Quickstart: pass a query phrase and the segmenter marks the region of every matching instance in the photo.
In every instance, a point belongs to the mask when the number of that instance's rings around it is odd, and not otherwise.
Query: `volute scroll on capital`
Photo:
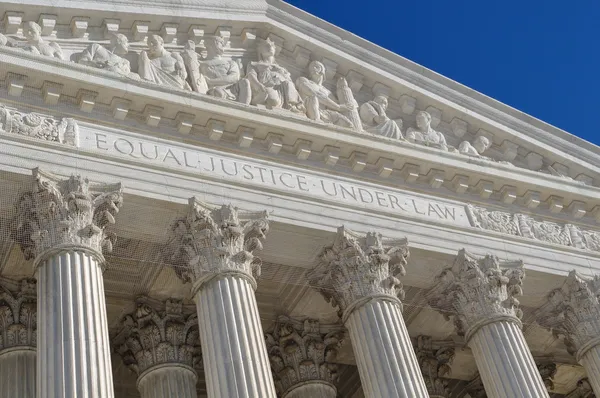
[[[352,311],[361,305],[373,299],[379,298],[393,301],[402,307],[401,301],[404,297],[403,287],[398,277],[404,275],[409,255],[408,243],[406,239],[384,239],[380,233],[368,233],[364,236],[343,227],[339,227],[332,245],[325,248],[319,257],[319,264],[307,274],[309,284],[321,292],[325,299],[338,309],[338,313],[344,322]]]
[[[453,317],[458,334],[465,337],[466,342],[482,326],[500,320],[507,320],[521,325],[520,319],[522,315],[516,296],[522,295],[522,282],[525,275],[522,261],[500,261],[498,257],[489,255],[479,258],[472,255],[462,248],[456,257],[452,266],[445,269],[436,278],[434,285],[426,294],[429,305],[433,308],[443,313],[448,318]]]
[[[12,237],[20,246],[26,259],[34,259],[36,266],[50,253],[66,250],[87,250],[103,264],[104,260],[102,254],[111,252],[117,236],[106,228],[115,223],[115,217],[122,205],[123,197],[121,184],[95,184],[80,176],[72,176],[67,179],[37,169],[33,169],[33,182],[30,190],[22,194],[16,205],[16,214],[11,223]]]
[[[286,316],[280,316],[272,330],[266,334],[266,342],[271,366],[274,372],[276,389],[279,395],[283,397],[301,383],[310,382],[321,382],[334,386],[338,377],[338,366],[334,361],[344,338],[344,328],[340,325],[321,325],[318,320],[311,319],[299,320],[290,318]]]
[[[214,206],[200,202],[195,198],[190,198],[187,216],[176,220],[171,228],[166,260],[174,269],[179,278],[186,282],[194,283],[193,291],[198,291],[203,284],[221,275],[236,274],[248,279],[255,289],[256,287],[255,277],[260,277],[260,260],[254,256],[253,251],[262,249],[262,242],[269,230],[268,216],[266,212],[243,212],[230,205]]]

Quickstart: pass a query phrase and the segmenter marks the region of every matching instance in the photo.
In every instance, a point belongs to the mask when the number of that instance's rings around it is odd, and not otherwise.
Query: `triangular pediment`
[[[35,9],[15,3],[5,14],[2,31],[6,44],[0,48],[1,77],[7,83],[2,102],[11,110],[52,115],[55,108],[79,121],[168,136],[189,141],[197,137],[230,152],[252,154],[305,167],[473,203],[494,203],[499,207],[520,207],[522,211],[543,213],[568,220],[593,224],[600,216],[598,203],[600,180],[600,148],[499,103],[280,1],[258,1],[145,2],[142,10],[136,2],[93,1],[84,3],[65,1],[59,13],[53,14],[51,4]],[[128,53],[105,60],[107,52],[116,50],[110,39],[118,32],[129,40]],[[25,39],[25,33],[33,28],[27,21],[36,21],[43,43],[41,52]],[[205,47],[217,37],[225,44],[221,61],[213,62]],[[153,35],[160,37],[163,53],[150,55],[149,42]],[[270,59],[264,43],[273,47],[274,57]]]

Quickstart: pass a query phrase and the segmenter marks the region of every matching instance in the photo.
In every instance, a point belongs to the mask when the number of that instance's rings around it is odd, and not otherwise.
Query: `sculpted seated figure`
[[[487,137],[483,136],[479,136],[474,140],[473,144],[469,143],[468,141],[464,141],[460,144],[458,149],[459,153],[470,156],[479,157],[483,157],[482,155],[486,150],[490,148],[491,142]]]
[[[352,111],[355,107],[344,104],[339,104],[331,97],[333,93],[322,85],[325,78],[326,70],[324,64],[318,61],[312,61],[308,67],[309,78],[305,77],[300,77],[296,80],[296,84],[304,102],[307,116],[312,120],[326,122],[345,127],[353,127],[352,121],[342,113]]]
[[[192,87],[195,91],[220,98],[235,100],[246,104],[250,104],[251,97],[250,90],[250,81],[247,79],[240,80],[240,67],[236,61],[223,58],[225,44],[225,40],[220,36],[205,38],[205,43],[207,54],[206,58],[200,62],[197,58],[195,48],[192,48],[193,42],[189,43],[189,50],[193,50],[193,55],[191,52],[184,55],[184,59],[189,70],[192,82]]]
[[[163,38],[157,35],[150,35],[148,38],[148,51],[142,51],[139,55],[139,68],[138,72],[141,78],[162,85],[189,90],[191,89],[186,80],[187,76],[183,59],[180,54],[167,51],[164,47],[164,42]]]
[[[260,104],[265,105],[269,108],[282,108],[295,112],[304,113],[304,107],[299,94],[296,89],[289,73],[286,69],[278,65],[275,60],[276,47],[273,41],[268,39],[259,41],[257,48],[259,60],[258,62],[252,62],[248,65],[246,78],[250,84],[252,93],[251,100],[251,104],[256,105]]]
[[[442,133],[434,130],[431,126],[431,121],[432,119],[430,114],[424,111],[421,111],[417,114],[416,119],[417,129],[409,128],[406,134],[406,139],[410,142],[416,143],[427,146],[431,146],[439,149],[448,150],[448,148],[445,137]]]
[[[110,47],[106,48],[97,43],[92,44],[82,52],[74,55],[72,58],[77,63],[120,74],[135,79],[139,79],[138,75],[131,72],[129,61],[123,57],[128,54],[129,48],[128,38],[122,34],[116,34],[111,37],[110,43]]]
[[[27,40],[27,45],[23,49],[34,54],[58,58],[59,59],[64,59],[63,53],[60,47],[57,43],[51,42],[49,43],[43,40],[41,35],[42,31],[41,27],[36,23],[32,21],[29,21],[24,23],[23,29],[24,35]]]
[[[386,97],[378,94],[374,99],[361,105],[359,112],[361,120],[365,125],[368,132],[387,137],[397,139],[404,139],[401,132],[402,120],[393,121],[387,116],[386,112],[388,105],[388,101]]]

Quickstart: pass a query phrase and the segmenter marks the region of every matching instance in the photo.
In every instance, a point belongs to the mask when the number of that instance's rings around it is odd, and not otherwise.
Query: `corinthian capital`
[[[430,306],[448,316],[453,316],[459,335],[465,335],[467,342],[473,333],[485,324],[502,319],[514,321],[520,323],[521,312],[519,308],[519,301],[514,297],[523,293],[521,287],[524,274],[523,265],[521,261],[512,262],[500,261],[497,257],[489,255],[479,259],[462,249],[458,253],[452,266],[443,270],[436,278],[435,284],[427,293],[427,298]]]
[[[254,250],[262,250],[261,240],[265,238],[269,228],[267,212],[242,212],[230,205],[214,206],[200,202],[195,198],[191,198],[187,217],[176,220],[171,228],[171,237],[169,243],[168,261],[173,267],[180,278],[185,282],[193,282],[195,286],[194,290],[199,289],[201,284],[222,273],[238,273],[246,277],[255,285],[254,275],[260,276],[260,267],[253,254]]]
[[[198,320],[194,311],[184,311],[181,302],[169,300],[163,303],[157,302],[147,298],[139,298],[137,302],[137,309],[123,318],[121,331],[117,334],[114,340],[116,351],[121,357],[125,365],[140,376],[147,370],[159,365],[172,364],[179,366],[186,366],[195,371],[201,367],[201,357],[199,341]]]
[[[36,281],[33,279],[24,279],[20,281],[19,290],[13,294],[6,286],[0,285],[0,352],[6,349],[17,347],[23,347],[36,348],[36,326],[37,314],[36,291]]]
[[[402,285],[398,277],[404,275],[409,252],[406,239],[383,239],[382,234],[368,233],[364,236],[340,227],[335,238],[333,245],[326,247],[321,253],[318,266],[308,273],[308,278],[312,286],[317,288],[332,305],[339,308],[340,316],[346,317],[355,307],[364,301],[377,297],[383,297],[397,301],[401,306],[400,299],[404,299],[404,293]]]
[[[540,325],[551,329],[556,336],[562,335],[568,350],[572,354],[576,354],[577,360],[590,348],[600,343],[600,277],[597,276],[590,280],[584,279],[574,271],[570,271],[563,287],[552,291],[549,295],[546,304],[537,311],[537,320]]]
[[[435,342],[428,336],[418,336],[415,348],[415,351],[430,397],[442,398],[446,398],[450,396],[450,392],[448,380],[445,377],[452,371],[450,366],[455,356],[455,350],[451,342]]]
[[[122,202],[122,192],[121,185],[92,184],[86,179],[76,175],[65,179],[34,169],[32,189],[21,196],[17,204],[16,214],[12,227],[12,234],[27,259],[33,259],[50,250],[75,246],[93,251],[100,257],[103,251],[110,252],[116,238],[115,235],[105,230],[108,225],[113,224]]]
[[[338,365],[332,362],[335,358],[339,347],[343,339],[344,331],[342,325],[328,326],[321,326],[317,320],[308,319],[301,321],[282,316],[278,320],[274,329],[271,333],[266,334],[266,340],[271,366],[274,372],[276,388],[279,396],[283,397],[301,383],[313,381],[318,381],[330,384],[333,388],[337,378]]]

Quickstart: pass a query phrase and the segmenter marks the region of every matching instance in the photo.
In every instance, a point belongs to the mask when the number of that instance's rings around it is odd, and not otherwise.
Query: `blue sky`
[[[485,0],[374,0],[370,1],[346,0],[285,0],[291,4],[478,91],[562,129],[600,145],[600,127],[598,121],[600,114],[600,0],[505,0],[501,1]]]

